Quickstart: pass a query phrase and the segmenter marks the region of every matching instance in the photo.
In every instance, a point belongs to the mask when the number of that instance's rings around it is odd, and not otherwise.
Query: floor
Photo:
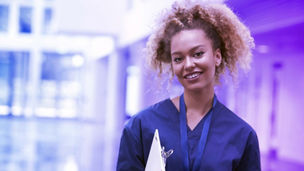
[[[98,123],[78,121],[76,120],[49,119],[30,119],[20,118],[0,117],[0,171],[92,171],[115,170],[115,161],[114,157],[117,152],[117,146],[113,146],[113,143],[108,142],[109,136],[103,131],[102,124]],[[304,171],[304,164],[295,163],[290,161],[275,160],[271,160],[266,156],[262,156],[262,163],[263,171]]]
[[[103,133],[100,124],[95,123],[83,122],[72,120],[48,119],[30,119],[30,120],[22,118],[0,118],[0,171],[71,171],[104,170],[103,158],[103,153],[105,144],[102,138]]]

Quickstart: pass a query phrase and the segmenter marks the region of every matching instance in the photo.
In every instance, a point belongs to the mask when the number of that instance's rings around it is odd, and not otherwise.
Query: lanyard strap
[[[184,95],[183,93],[180,97],[180,130],[181,140],[182,152],[184,157],[183,161],[184,165],[184,170],[186,171],[190,171],[189,160],[188,144],[187,129],[186,108],[184,100]],[[211,111],[204,117],[206,117],[204,121],[203,128],[199,142],[198,147],[198,155],[194,160],[193,170],[195,171],[199,170],[200,164],[205,147],[209,130],[214,107],[216,103],[216,96],[214,96],[212,107]]]

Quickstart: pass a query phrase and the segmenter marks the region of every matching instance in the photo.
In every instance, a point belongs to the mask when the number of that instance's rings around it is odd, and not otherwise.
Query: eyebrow
[[[199,48],[204,48],[207,46],[203,45],[199,45],[195,46],[188,51],[192,52]],[[172,55],[181,54],[181,52],[177,51],[172,53],[170,54]]]

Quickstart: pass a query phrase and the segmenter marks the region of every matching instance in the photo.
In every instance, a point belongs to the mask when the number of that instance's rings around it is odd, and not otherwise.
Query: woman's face
[[[171,61],[174,74],[176,75],[179,81],[183,86],[185,90],[201,90],[207,88],[213,88],[215,79],[215,68],[220,65],[221,59],[221,54],[219,49],[214,51],[212,47],[212,41],[208,38],[203,30],[199,29],[192,29],[190,30],[183,30],[174,35],[171,39]]]

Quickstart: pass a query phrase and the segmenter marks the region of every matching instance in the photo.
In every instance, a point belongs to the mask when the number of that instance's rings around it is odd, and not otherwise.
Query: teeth
[[[187,75],[186,78],[189,79],[194,78],[198,76],[200,74],[198,73],[193,73],[195,74]]]

